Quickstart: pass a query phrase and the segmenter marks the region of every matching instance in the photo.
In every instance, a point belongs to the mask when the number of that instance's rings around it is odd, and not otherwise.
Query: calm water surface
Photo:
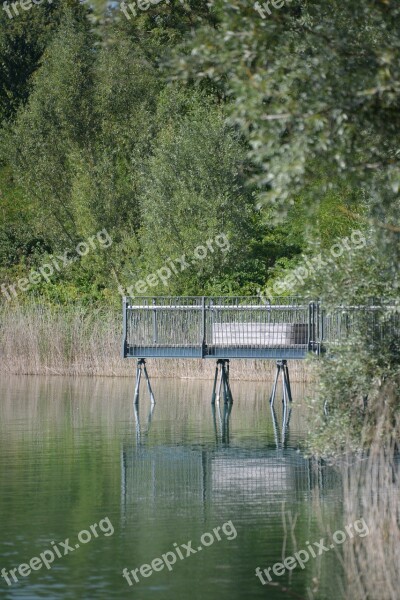
[[[229,416],[223,406],[213,414],[210,404],[211,382],[153,380],[157,403],[151,415],[148,397],[142,390],[139,416],[132,405],[133,379],[4,378],[0,383],[0,525],[0,568],[13,569],[53,547],[68,538],[73,551],[23,578],[17,571],[18,582],[10,586],[0,578],[0,598],[98,599],[119,598],[174,600],[265,598],[312,598],[338,599],[339,560],[334,550],[272,580],[278,585],[263,585],[255,575],[257,565],[263,569],[343,526],[340,481],[334,471],[317,462],[304,459],[299,450],[306,436],[310,414],[303,400],[308,390],[297,388],[288,429],[283,428],[280,401],[273,416],[268,405],[269,383],[232,383],[235,404]],[[190,540],[196,552],[171,567],[139,579],[130,586],[122,575],[123,569],[137,569]],[[76,548],[78,533],[101,521],[97,536]],[[219,541],[206,536],[201,552],[201,535],[230,521]],[[312,596],[308,590],[318,589]]]

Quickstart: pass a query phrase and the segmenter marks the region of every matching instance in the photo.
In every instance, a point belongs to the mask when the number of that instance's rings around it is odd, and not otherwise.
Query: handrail
[[[400,331],[400,310],[394,303],[378,305],[377,299],[371,299],[371,305],[353,304],[349,305],[327,306],[323,301],[292,297],[275,299],[276,304],[263,302],[259,297],[205,296],[148,297],[125,297],[123,301],[124,316],[122,356],[155,357],[168,356],[172,357],[261,358],[304,358],[309,351],[319,354],[348,336],[354,330],[365,325],[372,327],[371,340],[381,340],[385,330],[395,332]],[[389,319],[381,318],[379,312],[385,318],[385,310],[389,311]]]
[[[291,310],[302,309],[308,308],[306,304],[290,305],[285,304],[279,305],[218,305],[212,304],[209,305],[205,304],[205,309],[210,310],[235,310],[233,311],[242,310],[265,310],[267,311],[289,309]],[[168,305],[131,305],[127,304],[127,308],[131,310],[199,310],[199,311],[203,310],[203,305],[180,305],[178,304],[174,306]]]

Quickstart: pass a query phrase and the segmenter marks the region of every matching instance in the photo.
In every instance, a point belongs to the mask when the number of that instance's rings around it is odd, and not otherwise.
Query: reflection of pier
[[[215,434],[217,444],[220,442],[229,445],[230,439],[230,417],[232,409],[232,403],[224,403],[223,406],[219,402],[211,404],[211,408]],[[283,403],[282,423],[280,428],[274,406],[271,403],[271,417],[273,425],[275,443],[277,449],[286,447],[286,438],[289,428],[292,409]],[[136,437],[137,445],[140,446],[143,440],[147,437],[150,430],[153,415],[155,408],[155,403],[151,402],[147,418],[146,426],[144,431],[140,421],[139,404],[134,403],[134,410]]]
[[[266,501],[277,502],[277,511],[282,501],[292,498],[302,498],[316,490],[321,493],[335,485],[334,473],[326,470],[321,461],[303,458],[296,448],[290,446],[289,426],[290,414],[282,414],[284,420],[280,423],[275,411],[271,411],[274,434],[274,441],[261,448],[251,449],[232,447],[230,436],[230,420],[232,404],[211,407],[215,433],[215,446],[206,448],[195,444],[180,446],[166,445],[151,447],[149,433],[154,412],[154,406],[149,412],[146,426],[142,427],[139,422],[139,412],[135,409],[136,423],[136,445],[124,447],[122,453],[122,493],[124,507],[145,500],[153,508],[159,504],[174,503],[178,497],[180,506],[205,505],[216,505],[239,502],[249,506],[260,506]]]

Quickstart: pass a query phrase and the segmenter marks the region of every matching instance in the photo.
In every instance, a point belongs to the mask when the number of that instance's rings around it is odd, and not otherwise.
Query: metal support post
[[[292,397],[288,366],[286,360],[277,360],[277,369],[270,399],[271,406],[273,406],[276,394],[278,380],[280,374],[282,379],[283,397],[283,402],[286,409],[288,402],[292,402]]]
[[[136,406],[139,401],[139,395],[142,370],[143,368],[144,375],[146,380],[151,402],[152,405],[155,405],[155,400],[154,395],[151,388],[150,379],[147,371],[145,359],[142,358],[137,360],[136,379],[135,391],[134,398],[134,402]]]
[[[229,359],[219,359],[217,361],[215,374],[213,388],[211,404],[215,404],[215,401],[219,402],[221,397],[221,391],[223,391],[224,399],[224,403],[227,404],[227,403],[232,404],[233,402],[233,398],[230,386],[229,379]],[[216,394],[217,388],[218,384],[218,391]],[[219,377],[219,383],[218,380],[218,375]]]

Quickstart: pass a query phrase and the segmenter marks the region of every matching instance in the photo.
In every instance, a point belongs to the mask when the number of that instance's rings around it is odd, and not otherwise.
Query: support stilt
[[[231,404],[233,403],[233,399],[229,381],[229,359],[219,359],[217,361],[215,374],[213,388],[211,404],[215,404],[216,401],[219,402],[221,397],[221,390],[223,391],[224,401],[225,404],[229,403]],[[219,383],[218,380],[218,375],[220,375]],[[217,384],[218,386],[218,394],[217,391]]]
[[[284,364],[283,368],[286,379],[286,384],[287,392],[290,404],[292,401],[292,397],[290,380],[289,375],[289,369],[287,363],[288,362],[284,360],[283,362]]]
[[[290,382],[288,365],[286,360],[277,360],[277,369],[272,391],[270,401],[271,406],[273,406],[276,394],[278,380],[280,374],[282,378],[283,398],[283,402],[286,409],[288,402],[292,403],[292,396]]]
[[[146,365],[145,359],[138,359],[137,363],[136,376],[136,381],[134,397],[134,404],[137,405],[139,401],[140,381],[141,383],[142,367],[143,369],[144,375],[146,379],[148,389],[150,397],[151,403],[153,406],[155,403],[155,399],[152,390],[147,370]]]

